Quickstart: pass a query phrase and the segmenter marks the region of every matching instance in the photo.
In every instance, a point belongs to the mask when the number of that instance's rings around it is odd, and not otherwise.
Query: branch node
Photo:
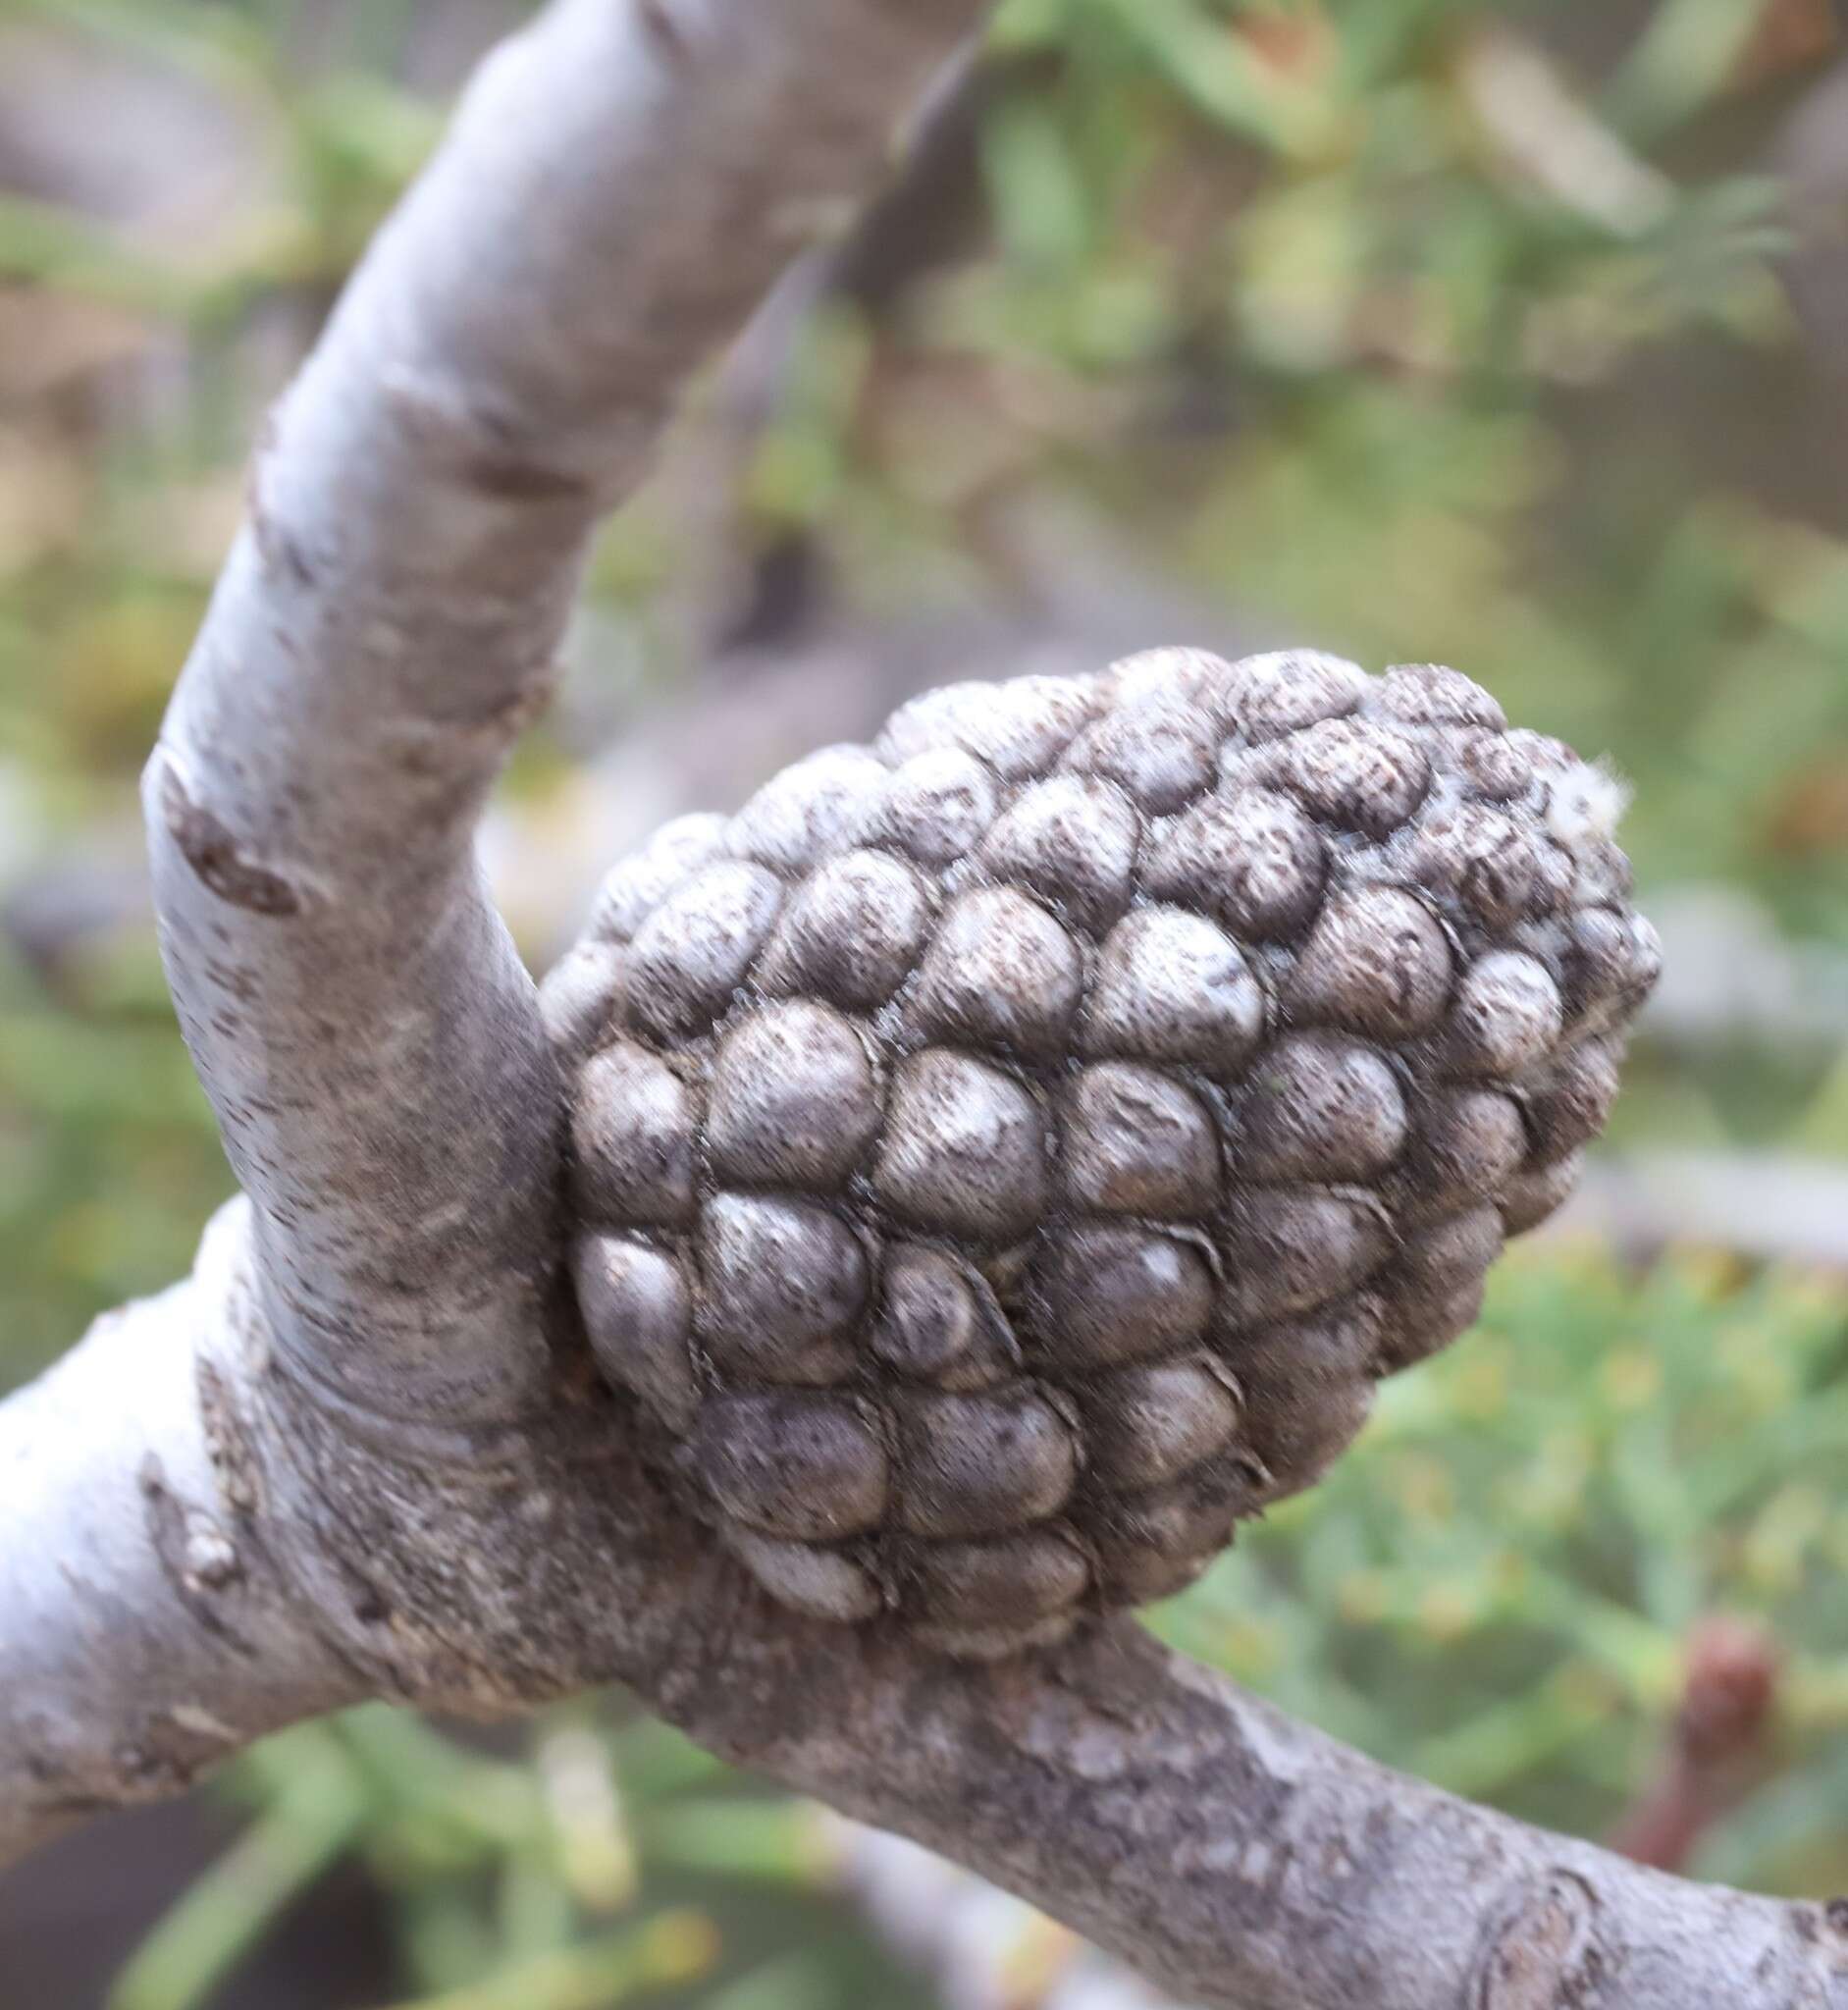
[[[445,477],[486,501],[531,506],[566,504],[589,515],[598,502],[596,482],[588,472],[553,463],[546,449],[559,445],[508,398],[484,387],[454,384],[427,365],[398,358],[380,365],[377,391],[395,421],[434,474]],[[558,540],[550,527],[525,525],[521,533],[539,548],[554,548]]]
[[[233,906],[278,919],[295,916],[303,906],[302,894],[284,874],[253,860],[241,851],[229,828],[211,812],[190,797],[170,759],[160,754],[159,808],[164,825],[195,875],[210,891]]]
[[[1582,2010],[1591,2000],[1602,1964],[1592,1931],[1599,1901],[1590,1885],[1576,1875],[1557,1869],[1523,1893],[1516,1912],[1495,1930],[1478,1968],[1479,1982],[1472,2010]]]
[[[241,1564],[236,1546],[212,1517],[201,1510],[194,1508],[186,1511],[184,1570],[188,1586],[203,1590],[222,1589],[240,1574]]]

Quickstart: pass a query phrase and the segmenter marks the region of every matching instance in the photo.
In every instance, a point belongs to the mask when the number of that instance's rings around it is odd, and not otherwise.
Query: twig
[[[1754,1785],[1765,1762],[1764,1744],[1777,1698],[1780,1670],[1776,1647],[1762,1626],[1739,1618],[1710,1617],[1692,1631],[1687,1645],[1683,1695],[1653,1780],[1614,1826],[1609,1843],[1635,1861],[1668,1871],[1684,1870],[1704,1833],[1734,1807]]]

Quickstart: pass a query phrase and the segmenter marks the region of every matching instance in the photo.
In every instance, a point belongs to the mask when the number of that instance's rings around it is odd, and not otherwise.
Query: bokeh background
[[[1848,1887],[1848,24],[1822,0],[1004,0],[990,40],[939,102],[873,216],[809,261],[699,393],[650,486],[602,538],[557,707],[518,756],[484,843],[535,968],[567,940],[603,866],[662,816],[728,806],[810,745],[862,734],[912,690],[1171,641],[1452,661],[1495,689],[1512,715],[1612,760],[1636,792],[1626,831],[1669,962],[1584,1202],[1502,1265],[1478,1332],[1390,1388],[1360,1447],[1316,1493],[1278,1511],[1153,1624],[1292,1710],[1399,1766],[1538,1820],[1756,1888]],[[174,1276],[229,1182],[158,979],[133,786],[238,512],[245,447],[477,53],[522,12],[507,0],[0,0],[0,1388],[32,1374],[107,1305]],[[496,1738],[372,1710],[272,1740],[192,1804],[104,1825],[0,1882],[0,2006],[22,2010],[597,2010],[633,2001],[731,2010],[1101,2010],[1153,2000],[1013,1904],[726,1773],[609,1696]]]

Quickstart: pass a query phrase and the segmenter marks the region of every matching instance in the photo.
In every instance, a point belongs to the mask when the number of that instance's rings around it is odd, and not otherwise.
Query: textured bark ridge
[[[935,1643],[977,1656],[1064,1637],[1080,1615],[1166,1595],[1194,1577],[1245,1516],[1314,1481],[1365,1421],[1376,1379],[1444,1346],[1473,1321],[1494,1256],[1563,1199],[1614,1095],[1622,1034],[1658,970],[1654,931],[1628,909],[1629,869],[1610,837],[1619,792],[1558,742],[1505,727],[1494,699],[1452,669],[1400,664],[1378,678],[1319,653],[1222,660],[1163,649],[1092,677],[949,686],[901,710],[872,748],[828,748],[772,779],[735,819],[683,818],[609,876],[586,937],[547,988],[551,1028],[574,1064],[575,1276],[593,1346],[608,1377],[640,1398],[663,1448],[737,1557],[784,1604],[842,1621],[896,1612]]]

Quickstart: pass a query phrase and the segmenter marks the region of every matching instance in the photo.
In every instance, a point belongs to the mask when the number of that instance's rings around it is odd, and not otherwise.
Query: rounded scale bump
[[[1554,780],[1585,766],[1571,747],[1557,738],[1527,727],[1512,727],[1503,737],[1511,755],[1521,763],[1530,780]]]
[[[1489,729],[1462,729],[1449,738],[1448,754],[1468,792],[1486,801],[1501,803],[1513,802],[1528,795],[1537,780],[1536,769],[1523,743],[1510,734]]]
[[[706,1202],[699,1234],[706,1290],[701,1331],[710,1351],[726,1369],[781,1383],[814,1384],[839,1380],[856,1365],[852,1335],[871,1297],[868,1254],[852,1229],[834,1211],[812,1202],[722,1193]]]
[[[856,1166],[877,1133],[881,1109],[871,1063],[856,1029],[831,1008],[799,1000],[769,1005],[733,1025],[720,1045],[712,1078],[707,1126],[708,1156],[719,1177],[741,1181],[825,1187],[838,1183]]]
[[[1085,1526],[1093,1544],[1102,1596],[1112,1606],[1144,1604],[1185,1589],[1233,1539],[1238,1520],[1262,1505],[1262,1476],[1252,1460],[1238,1458],[1203,1467],[1161,1486],[1097,1501]]]
[[[1018,1626],[1075,1607],[1089,1587],[1089,1567],[1084,1554],[1070,1534],[1055,1526],[1034,1528],[986,1539],[920,1543],[908,1560],[913,1583],[907,1587],[906,1607],[934,1621],[969,1626]]]
[[[1391,1239],[1377,1202],[1352,1193],[1310,1187],[1256,1190],[1244,1195],[1222,1247],[1228,1279],[1221,1294],[1224,1324],[1234,1328],[1310,1309],[1341,1295],[1382,1263],[1391,1249]]]
[[[1062,926],[1037,903],[1010,887],[988,887],[967,892],[950,905],[925,956],[906,1004],[906,1021],[927,1036],[1009,1047],[1030,1053],[1057,1052],[1066,1045],[1082,993],[1082,970],[1078,947]]]
[[[1350,714],[1366,697],[1373,681],[1359,665],[1338,657],[1309,649],[1262,653],[1236,661],[1228,685],[1229,721],[1252,742],[1269,741],[1323,720]]]
[[[540,1012],[547,1038],[555,1051],[569,1059],[587,1054],[621,1018],[626,1002],[629,952],[623,944],[586,936],[565,953],[547,976],[540,988]]]
[[[941,1049],[927,1049],[898,1066],[872,1183],[881,1199],[901,1217],[922,1227],[987,1240],[1018,1236],[1038,1224],[1046,1203],[1048,1176],[1042,1119],[1034,1098],[1008,1074],[969,1056]]]
[[[1385,1288],[1386,1314],[1383,1322],[1375,1372],[1379,1375],[1396,1374],[1442,1351],[1470,1329],[1480,1316],[1484,1296],[1484,1277],[1467,1275],[1452,1286],[1422,1289],[1406,1286]]]
[[[782,882],[763,867],[740,861],[725,861],[706,866],[671,891],[640,926],[633,940],[630,1016],[642,1029],[665,1038],[705,1031],[729,1004],[773,926],[782,901]]]
[[[1313,1313],[1238,1334],[1223,1349],[1244,1395],[1243,1445],[1264,1468],[1263,1500],[1272,1502],[1301,1491],[1316,1482],[1358,1434],[1371,1412],[1374,1395],[1373,1371],[1382,1331],[1382,1307],[1369,1292]]]
[[[1278,743],[1272,769],[1316,817],[1339,827],[1380,839],[1389,836],[1406,822],[1424,799],[1430,783],[1430,764],[1422,747],[1404,729],[1363,718],[1334,718],[1315,723]]]
[[[1175,813],[1210,786],[1215,771],[1216,736],[1209,715],[1190,703],[1173,700],[1121,706],[1105,714],[1079,739],[1066,756],[1066,766],[1078,771],[1100,775],[1119,784],[1143,810],[1156,814]]]
[[[878,851],[860,850],[826,861],[796,890],[763,959],[758,979],[767,993],[812,993],[850,1009],[871,1010],[887,1001],[912,973],[931,918],[928,895],[917,873],[902,861]]]
[[[1050,777],[1025,790],[989,832],[978,853],[981,865],[998,878],[1018,880],[1094,926],[1115,918],[1128,903],[1141,825],[1135,809],[1119,788],[1095,777],[1069,774]]]
[[[1614,841],[1609,838],[1589,838],[1571,846],[1571,852],[1577,868],[1570,894],[1574,904],[1582,906],[1624,902],[1632,894],[1634,885],[1633,871],[1628,857]]]
[[[1102,1536],[1097,1545],[1099,1572],[1111,1607],[1142,1607],[1179,1595],[1198,1580],[1219,1553],[1231,1545],[1238,1517],[1228,1510],[1219,1515],[1225,1529],[1217,1542],[1202,1540],[1200,1549],[1169,1555],[1124,1536]]]
[[[1007,780],[1046,771],[1090,717],[1096,702],[1090,686],[1076,679],[1052,676],[1027,676],[1000,683],[970,682],[937,688],[911,701],[892,715],[877,743],[878,754],[898,764],[924,752],[946,746],[958,747],[979,759]]]
[[[698,813],[675,818],[659,827],[645,845],[615,866],[603,880],[585,933],[603,939],[628,939],[666,895],[693,873],[724,854],[727,819],[717,814]]]
[[[1264,991],[1238,943],[1208,920],[1175,907],[1150,907],[1130,916],[1118,925],[1103,945],[1082,1027],[1082,1047],[1088,1054],[1192,1063],[1214,1074],[1237,1073],[1261,1038],[1267,1014]]]
[[[1199,1249],[1178,1237],[1127,1226],[1092,1224],[1070,1229],[1053,1239],[1036,1274],[1033,1354],[1051,1373],[1084,1373],[1094,1368],[1171,1352],[1200,1341],[1207,1329],[1213,1306],[1213,1276]]]
[[[1242,788],[1205,800],[1179,818],[1155,842],[1143,877],[1150,893],[1203,911],[1242,939],[1274,939],[1295,935],[1311,917],[1320,898],[1326,867],[1326,842],[1295,804],[1268,791]]]
[[[572,1269],[577,1297],[592,1352],[607,1381],[635,1395],[667,1428],[683,1434],[693,1421],[700,1400],[691,1348],[692,1299],[681,1266],[666,1252],[625,1238],[594,1235],[580,1238],[572,1249]]]
[[[1391,664],[1384,672],[1375,688],[1374,705],[1383,714],[1418,724],[1468,725],[1498,729],[1505,726],[1505,714],[1497,700],[1483,687],[1453,668],[1434,662]]]
[[[962,1662],[980,1664],[1016,1659],[1028,1652],[1048,1649],[1065,1641],[1076,1628],[1078,1613],[1063,1611],[1027,1625],[1002,1624],[990,1627],[970,1627],[927,1623],[917,1625],[912,1636],[918,1645]]]
[[[1563,964],[1564,997],[1575,1020],[1615,1006],[1613,1017],[1622,1017],[1639,1005],[1658,980],[1662,967],[1661,940],[1654,926],[1644,918],[1617,908],[1599,905],[1582,908],[1571,917]]]
[[[1577,875],[1572,855],[1555,840],[1536,840],[1534,876],[1523,909],[1523,918],[1543,922],[1565,915],[1574,901]],[[1484,895],[1478,886],[1469,892],[1479,917],[1493,926],[1505,926],[1491,918]]]
[[[1614,1040],[1586,1040],[1561,1055],[1527,1096],[1527,1118],[1536,1162],[1550,1162],[1563,1157],[1593,1140],[1604,1131],[1619,1089],[1619,1052]]]
[[[1068,1195],[1081,1208],[1102,1213],[1180,1218],[1203,1216],[1216,1204],[1220,1183],[1218,1142],[1210,1114],[1197,1095],[1166,1075],[1137,1064],[1105,1063],[1086,1068],[1065,1091],[1060,1108],[1063,1182]]]
[[[713,1396],[703,1405],[691,1442],[695,1471],[721,1511],[746,1527],[779,1539],[809,1542],[836,1540],[876,1528],[885,1514],[891,1478],[888,1455],[878,1430],[860,1404],[848,1397],[774,1390]]]
[[[859,842],[877,817],[890,782],[889,768],[867,749],[849,744],[821,749],[784,768],[753,795],[727,827],[727,846],[732,853],[788,873],[805,871],[819,860]]]
[[[1222,1552],[1233,1545],[1238,1517],[1228,1512],[1221,1517],[1227,1523],[1221,1541],[1196,1553],[1165,1557],[1159,1552],[1124,1545],[1120,1549],[1104,1544],[1099,1561],[1112,1606],[1145,1607],[1180,1595],[1199,1580]]]
[[[694,1156],[696,1114],[691,1090],[663,1061],[632,1042],[621,1042],[594,1054],[577,1074],[571,1116],[576,1198],[587,1216],[615,1223],[679,1224],[691,1218],[695,1206]]]
[[[1504,1247],[1505,1232],[1501,1216],[1495,1204],[1483,1203],[1450,1217],[1403,1243],[1395,1266],[1395,1277],[1420,1293],[1444,1292],[1485,1277]]]
[[[1558,989],[1544,965],[1523,951],[1500,950],[1484,955],[1473,964],[1458,985],[1450,1024],[1451,1058],[1460,1073],[1514,1078],[1543,1062],[1560,1036],[1564,1012]]]
[[[1338,1034],[1304,1033],[1283,1037],[1252,1066],[1241,1104],[1241,1128],[1234,1159],[1241,1176],[1261,1181],[1311,1180],[1333,1182],[1369,1179],[1393,1164],[1404,1146],[1408,1123],[1403,1097],[1391,1065],[1371,1047]]]
[[[1459,866],[1457,895],[1484,925],[1499,928],[1508,926],[1523,914],[1557,906],[1565,891],[1564,857],[1533,826],[1484,805],[1460,805],[1455,829]]]
[[[1120,1368],[1087,1382],[1079,1401],[1084,1423],[1089,1481],[1110,1490],[1129,1491],[1165,1483],[1223,1451],[1239,1431],[1241,1411],[1241,1394],[1229,1370],[1209,1354]]]
[[[1395,1268],[1379,1285],[1384,1313],[1378,1351],[1378,1373],[1395,1373],[1441,1350],[1473,1325],[1480,1314],[1487,1273],[1503,1247],[1505,1233],[1502,1217],[1495,1205],[1482,1205],[1447,1219],[1403,1244]]]
[[[1224,658],[1195,647],[1166,646],[1139,651],[1112,662],[1099,678],[1099,695],[1107,706],[1117,708],[1165,703],[1203,704],[1233,667]]]
[[[1429,1030],[1443,1018],[1452,980],[1452,957],[1447,932],[1429,907],[1413,894],[1392,886],[1364,886],[1327,900],[1282,991],[1296,1017],[1328,1023],[1382,1039],[1406,1039]]]
[[[908,1533],[933,1538],[964,1537],[1003,1533],[1050,1517],[1066,1504],[1078,1477],[1078,1449],[1070,1422],[1040,1395],[1024,1386],[989,1394],[904,1392],[889,1399],[897,1444],[895,1519]]]
[[[1517,818],[1487,804],[1457,799],[1425,817],[1410,834],[1401,863],[1409,875],[1441,897],[1462,904],[1488,927],[1505,928],[1533,907],[1556,902],[1566,886],[1564,874],[1548,871],[1555,848],[1532,819]]]
[[[1007,1320],[987,1282],[950,1253],[927,1245],[910,1244],[891,1248],[885,1261],[880,1306],[870,1335],[870,1347],[880,1361],[900,1376],[958,1391],[990,1387],[1019,1373],[1019,1350]]]
[[[1516,1172],[1528,1148],[1520,1108],[1508,1095],[1487,1088],[1434,1089],[1426,1098],[1417,1118],[1407,1159],[1408,1180],[1422,1212],[1459,1206],[1496,1194]]]
[[[861,1622],[876,1615],[884,1604],[878,1581],[860,1563],[834,1550],[805,1542],[775,1540],[742,1527],[727,1526],[722,1533],[725,1546],[758,1583],[778,1604],[805,1616],[839,1623]]]
[[[1511,1178],[1503,1189],[1498,1202],[1506,1234],[1511,1237],[1534,1228],[1558,1210],[1574,1192],[1583,1171],[1584,1153],[1576,1150],[1552,1163],[1529,1169]]]
[[[941,747],[922,752],[900,766],[894,774],[876,826],[879,836],[928,868],[941,869],[972,849],[991,825],[998,810],[994,781],[983,764],[959,747]]]

